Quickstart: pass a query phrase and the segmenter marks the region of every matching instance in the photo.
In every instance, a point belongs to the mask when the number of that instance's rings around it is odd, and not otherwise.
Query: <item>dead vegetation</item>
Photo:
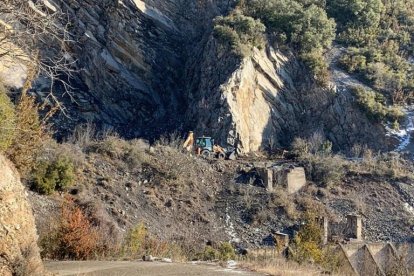
[[[276,276],[309,276],[322,275],[322,271],[316,267],[310,264],[306,265],[301,265],[293,261],[286,260],[286,258],[282,257],[277,257],[272,254],[270,256],[266,253],[261,254],[252,254],[252,256],[245,259],[240,262],[240,267],[251,270],[261,273],[265,273],[269,275]]]
[[[305,166],[308,178],[316,183],[321,187],[330,188],[337,186],[344,180],[345,176],[352,174],[362,175],[361,174],[387,178],[394,180],[412,178],[412,174],[414,167],[404,158],[398,153],[374,153],[371,149],[357,145],[353,147],[348,157],[341,154],[333,154],[331,148],[332,144],[328,141],[323,139],[320,134],[316,134],[307,140],[297,138],[292,145],[293,151],[299,161]]]

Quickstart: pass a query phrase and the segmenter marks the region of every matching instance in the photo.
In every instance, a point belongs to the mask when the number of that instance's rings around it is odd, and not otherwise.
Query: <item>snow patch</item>
[[[406,119],[405,126],[402,126],[399,130],[395,130],[390,127],[390,125],[387,125],[386,128],[387,132],[387,136],[396,137],[399,141],[399,143],[395,150],[395,151],[400,152],[405,150],[410,143],[412,136],[413,131],[414,133],[414,107],[412,106],[410,107],[405,109],[404,111],[406,115]]]
[[[226,217],[225,221],[227,228],[225,231],[231,238],[230,242],[240,242],[240,240],[241,239],[237,238],[237,234],[234,228],[234,225],[229,214],[229,209],[227,205],[226,210]]]
[[[404,206],[403,204],[405,210],[409,213],[414,216],[414,209],[410,204],[406,203],[404,203]]]

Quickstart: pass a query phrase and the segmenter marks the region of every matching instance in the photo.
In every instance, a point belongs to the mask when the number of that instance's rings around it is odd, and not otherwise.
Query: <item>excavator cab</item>
[[[204,157],[210,157],[210,156],[213,152],[214,141],[215,140],[210,137],[206,137],[202,136],[204,137],[198,137],[195,144],[196,146],[196,151]]]
[[[194,132],[190,131],[186,140],[182,146],[188,151],[193,151],[193,144],[195,147],[195,153],[202,156],[206,158],[214,157],[220,159],[225,159],[236,160],[236,152],[234,148],[228,148],[226,149],[217,144],[215,144],[215,140],[210,137],[206,137],[204,136],[194,139]]]

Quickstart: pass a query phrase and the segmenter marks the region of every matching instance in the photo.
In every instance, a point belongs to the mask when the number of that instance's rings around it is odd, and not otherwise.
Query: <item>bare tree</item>
[[[40,75],[46,78],[50,81],[50,91],[48,97],[50,101],[63,108],[54,93],[56,83],[61,83],[64,88],[64,93],[68,93],[71,98],[69,79],[74,71],[74,64],[75,62],[69,53],[69,47],[72,42],[70,33],[68,32],[69,20],[62,11],[46,0],[0,0],[0,58],[3,60],[10,60],[16,63],[20,63],[37,74],[28,74],[34,77]]]

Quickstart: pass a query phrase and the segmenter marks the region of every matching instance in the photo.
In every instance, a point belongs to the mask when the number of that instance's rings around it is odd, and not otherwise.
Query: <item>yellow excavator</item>
[[[183,146],[186,150],[190,152],[194,150],[195,153],[205,158],[209,158],[214,157],[219,159],[223,159],[236,160],[236,153],[235,149],[226,149],[215,143],[214,139],[205,136],[194,138],[194,134],[193,131],[190,131],[185,142]]]

